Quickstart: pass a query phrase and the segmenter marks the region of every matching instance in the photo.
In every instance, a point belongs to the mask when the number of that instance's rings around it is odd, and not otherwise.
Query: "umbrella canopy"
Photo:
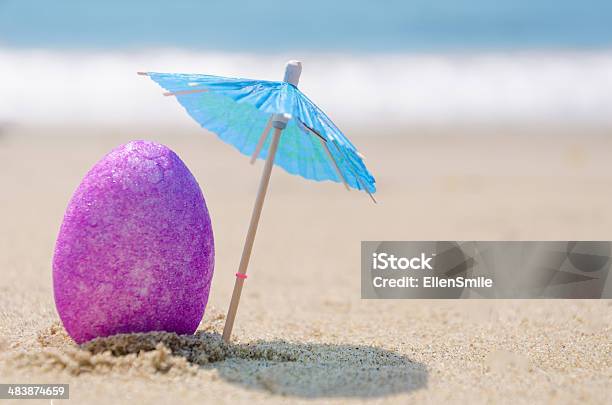
[[[164,95],[175,96],[192,118],[246,155],[251,155],[252,162],[259,158],[266,160],[243,250],[223,333],[223,340],[229,341],[237,311],[251,253],[273,165],[277,164],[290,173],[317,181],[328,180],[343,182],[347,189],[352,188],[366,191],[374,201],[375,181],[364,164],[361,156],[352,144],[323,112],[302,93],[297,87],[301,70],[301,62],[291,61],[287,64],[283,81],[268,81],[232,78],[194,74],[139,73],[148,76],[169,92]],[[268,135],[274,127],[273,136]]]
[[[267,134],[270,124],[270,117],[274,114],[284,114],[290,118],[280,140],[274,163],[292,174],[316,181],[330,180],[344,183],[352,188],[373,194],[376,190],[375,180],[366,167],[361,156],[355,147],[323,112],[294,85],[285,81],[272,81],[232,78],[198,74],[180,74],[147,72],[148,76],[177,99],[191,117],[203,127],[217,134],[219,138],[235,147],[243,154],[266,159],[271,141]]]

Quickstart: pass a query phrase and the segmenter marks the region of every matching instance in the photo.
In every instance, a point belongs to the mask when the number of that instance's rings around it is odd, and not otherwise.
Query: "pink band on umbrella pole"
[[[237,278],[243,279],[247,279],[248,276],[245,274],[239,273],[237,273],[235,274]]]

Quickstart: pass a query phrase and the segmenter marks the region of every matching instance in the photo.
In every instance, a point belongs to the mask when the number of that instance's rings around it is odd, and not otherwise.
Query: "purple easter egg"
[[[67,331],[76,342],[80,343],[99,337],[120,333],[164,331],[188,334],[194,333],[202,318],[208,298],[214,267],[214,242],[211,222],[202,192],[194,177],[178,156],[165,146],[147,141],[133,141],[110,152],[89,171],[76,190],[69,204],[57,239],[53,261],[53,278],[55,302],[60,317]]]

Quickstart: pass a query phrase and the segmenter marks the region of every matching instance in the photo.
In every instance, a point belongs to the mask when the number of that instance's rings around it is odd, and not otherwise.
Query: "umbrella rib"
[[[251,157],[250,164],[254,164],[256,160],[259,156],[265,142],[265,141],[268,137],[272,124],[272,116],[270,116],[264,129],[264,130],[261,135],[255,150]]]
[[[355,175],[356,178],[359,183],[364,189],[366,192],[370,197],[375,204],[377,204],[377,202],[375,198],[374,197],[365,186],[362,181],[359,177],[360,176]]]
[[[322,140],[323,142],[327,143],[327,139],[326,139],[320,134],[315,130],[304,123],[303,121],[299,120],[300,123],[307,129]]]
[[[331,152],[326,142],[319,138],[320,141],[327,155],[331,161],[336,172],[338,176],[342,181],[347,191],[350,191],[350,188],[340,169]]]
[[[375,204],[377,204],[377,202],[375,198],[374,197],[365,186],[361,179],[360,178],[355,172],[351,166],[351,162],[347,159],[348,160],[347,165],[349,169],[355,177],[357,181],[364,190],[370,197]],[[340,148],[337,149],[341,151],[340,152],[344,154],[344,150],[343,152]]]
[[[173,96],[191,94],[196,93],[207,92],[210,90],[208,89],[195,89],[191,90],[181,90],[173,92],[166,92],[162,94],[165,96]],[[144,76],[149,76],[151,75],[147,72],[139,71],[138,70],[137,75]]]
[[[336,161],[331,153],[330,149],[327,145],[327,140],[324,138],[316,131],[305,124],[300,120],[303,126],[310,131],[310,132],[318,137],[327,155],[331,161],[336,173],[340,179],[343,183],[348,192],[350,188]]]
[[[173,96],[190,94],[197,93],[207,92],[210,90],[206,89],[196,89],[192,90],[184,90],[172,92],[166,92],[162,94],[165,96]]]

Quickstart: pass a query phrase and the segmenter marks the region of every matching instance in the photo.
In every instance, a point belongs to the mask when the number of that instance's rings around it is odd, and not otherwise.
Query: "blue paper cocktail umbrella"
[[[301,62],[291,61],[286,65],[284,81],[272,81],[231,78],[198,74],[176,74],[147,72],[138,74],[147,75],[167,91],[164,95],[175,96],[190,116],[203,127],[217,134],[219,138],[235,147],[242,153],[250,157],[253,163],[258,157],[266,161],[252,215],[223,334],[224,341],[228,341],[230,337],[263,204],[273,165],[277,164],[291,174],[318,181],[329,180],[343,183],[347,189],[365,190],[374,201],[375,180],[366,167],[361,156],[355,147],[323,112],[297,88],[301,70]],[[273,128],[273,135],[268,135]]]

